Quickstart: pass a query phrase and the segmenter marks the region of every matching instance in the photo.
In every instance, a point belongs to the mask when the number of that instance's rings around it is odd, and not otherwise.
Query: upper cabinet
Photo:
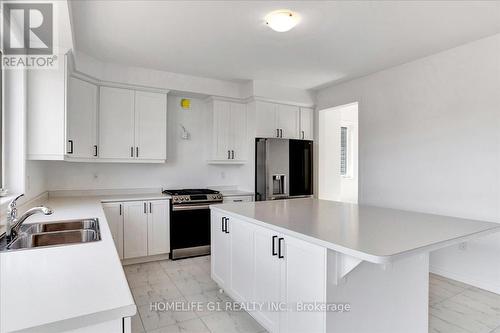
[[[256,101],[255,104],[256,130],[256,137],[294,139],[312,139],[312,112],[309,116],[309,109],[296,106],[262,101]],[[302,122],[308,127],[304,130],[301,126]],[[304,121],[302,121],[302,113],[304,113]],[[310,124],[305,124],[310,120]]]
[[[110,87],[100,87],[99,129],[99,144],[100,150],[99,157],[103,159],[119,160],[160,161],[166,159],[166,142],[167,120],[166,116],[167,108],[167,98],[165,94]]]
[[[66,154],[74,158],[92,159],[98,156],[97,129],[97,102],[98,90],[96,85],[76,78],[70,77],[68,80],[66,133],[67,141]]]
[[[245,163],[247,159],[247,148],[248,144],[247,135],[247,109],[245,104],[226,100],[210,99],[208,103],[208,112],[209,118],[208,149],[209,155],[208,159],[210,163]]]
[[[314,125],[313,127],[314,121],[314,110],[311,108],[302,108],[301,106],[300,111],[300,139],[307,140],[313,140],[314,138]]]

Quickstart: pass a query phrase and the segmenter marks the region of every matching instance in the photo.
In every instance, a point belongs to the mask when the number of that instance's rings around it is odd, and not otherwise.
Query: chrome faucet
[[[54,212],[51,208],[43,206],[35,207],[28,210],[22,215],[18,219],[17,214],[17,200],[25,194],[21,194],[11,201],[8,207],[7,225],[7,229],[6,233],[7,241],[10,241],[15,238],[18,233],[20,228],[26,219],[34,214],[41,213],[45,215],[50,215]]]

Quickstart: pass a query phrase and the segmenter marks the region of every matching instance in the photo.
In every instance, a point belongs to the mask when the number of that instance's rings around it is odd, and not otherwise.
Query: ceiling
[[[164,1],[102,1],[71,1],[76,49],[104,61],[199,76],[231,80],[264,80],[304,89],[314,88],[364,75],[500,32],[500,1],[322,1]],[[269,12],[283,7],[300,13],[301,21],[291,32],[275,33],[264,24],[263,18]]]

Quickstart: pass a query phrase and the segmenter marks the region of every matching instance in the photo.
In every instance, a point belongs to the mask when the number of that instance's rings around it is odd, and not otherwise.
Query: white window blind
[[[348,160],[348,128],[346,127],[341,127],[340,149],[340,174],[343,176],[347,176],[348,164],[347,166]]]

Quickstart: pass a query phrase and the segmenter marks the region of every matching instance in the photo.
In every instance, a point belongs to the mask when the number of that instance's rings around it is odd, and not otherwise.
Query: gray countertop
[[[248,221],[268,227],[282,233],[309,241],[357,258],[375,263],[387,263],[401,257],[427,252],[485,235],[500,231],[500,223],[486,222],[399,210],[306,198],[308,199],[298,199],[241,203],[231,203],[212,206],[212,209],[229,213]]]

